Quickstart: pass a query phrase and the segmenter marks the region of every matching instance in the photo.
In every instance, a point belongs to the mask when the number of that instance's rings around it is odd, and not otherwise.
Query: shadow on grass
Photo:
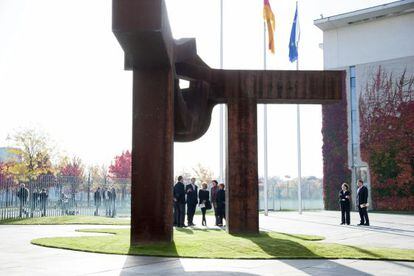
[[[382,258],[384,257],[380,255],[373,252],[369,250],[364,249],[359,247],[348,245],[343,245],[348,248],[352,248],[352,249],[364,254],[365,254],[372,257],[378,258]]]
[[[128,253],[126,254],[131,255],[143,255],[144,250],[145,251],[144,255],[148,256],[163,257],[177,257],[179,256],[176,248],[175,242],[174,241],[170,243],[166,242],[159,242],[151,244],[146,244],[129,246]]]
[[[181,232],[187,234],[194,234],[195,230],[197,232],[221,232],[225,231],[222,229],[204,228],[183,228],[175,227],[174,229],[179,232]]]
[[[181,232],[187,234],[194,234],[194,231],[192,229],[188,228],[186,228],[176,227],[175,230],[178,230],[176,231]]]
[[[321,256],[315,254],[307,248],[301,244],[292,240],[286,239],[282,239],[273,237],[266,232],[261,232],[258,234],[250,234],[234,235],[232,236],[243,238],[249,240],[254,243],[258,246],[266,253],[270,256],[277,258],[321,258]],[[286,235],[298,239],[299,239],[296,235]]]
[[[319,238],[319,236],[311,237],[307,237],[303,235],[296,235],[285,233],[278,233],[281,235],[293,238],[299,239],[305,241],[320,241],[325,239],[325,238],[320,236]]]

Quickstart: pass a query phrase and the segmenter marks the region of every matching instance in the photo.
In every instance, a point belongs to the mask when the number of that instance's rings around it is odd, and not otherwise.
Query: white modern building
[[[359,178],[364,179],[370,188],[369,165],[361,160],[360,149],[360,135],[359,112],[358,106],[360,93],[378,70],[378,66],[396,76],[401,74],[405,70],[409,75],[414,75],[414,0],[402,0],[391,3],[315,20],[314,24],[323,31],[324,69],[341,69],[347,71],[347,91],[348,135],[348,165],[352,173],[352,184]],[[351,184],[355,195],[356,186]]]
[[[18,150],[17,148],[5,147],[0,147],[0,163],[2,163],[12,161],[20,161],[21,158],[17,155],[14,153]]]

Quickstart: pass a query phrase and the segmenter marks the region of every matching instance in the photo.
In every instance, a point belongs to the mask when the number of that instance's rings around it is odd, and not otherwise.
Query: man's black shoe
[[[370,224],[368,223],[363,224],[366,226],[370,226]]]
[[[358,226],[364,226],[366,224],[360,223],[358,224],[356,225]]]

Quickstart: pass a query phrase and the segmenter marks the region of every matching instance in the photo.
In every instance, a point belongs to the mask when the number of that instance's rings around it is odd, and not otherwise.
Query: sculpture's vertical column
[[[257,135],[257,104],[255,99],[244,98],[228,100],[228,132],[227,177],[227,185],[226,198],[227,208],[226,217],[228,232],[232,234],[243,233],[259,233],[258,208],[258,178]]]
[[[133,75],[133,127],[132,150],[131,227],[131,244],[166,241],[164,242],[172,242],[172,201],[173,167],[174,108],[173,77],[171,68],[156,69],[134,70]]]

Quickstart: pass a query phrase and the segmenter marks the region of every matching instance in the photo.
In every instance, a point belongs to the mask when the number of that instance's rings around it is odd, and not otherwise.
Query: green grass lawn
[[[40,217],[32,218],[16,219],[12,219],[4,220],[0,221],[0,224],[23,225],[54,225],[77,224],[84,224],[107,225],[130,225],[130,218],[114,218],[94,216],[61,216],[59,217]]]
[[[114,235],[102,236],[69,237],[42,238],[33,240],[32,243],[37,245],[83,251],[102,253],[158,256],[179,257],[210,258],[249,259],[299,258],[303,259],[314,258],[325,258],[334,259],[338,258],[357,259],[376,259],[395,260],[414,261],[414,250],[375,248],[360,248],[353,246],[319,242],[324,238],[318,236],[296,235],[273,232],[262,232],[258,235],[231,235],[222,230],[214,229],[187,229],[174,229],[174,242],[170,244],[162,243],[130,247],[129,241],[130,229],[87,229],[83,232],[109,233]]]

